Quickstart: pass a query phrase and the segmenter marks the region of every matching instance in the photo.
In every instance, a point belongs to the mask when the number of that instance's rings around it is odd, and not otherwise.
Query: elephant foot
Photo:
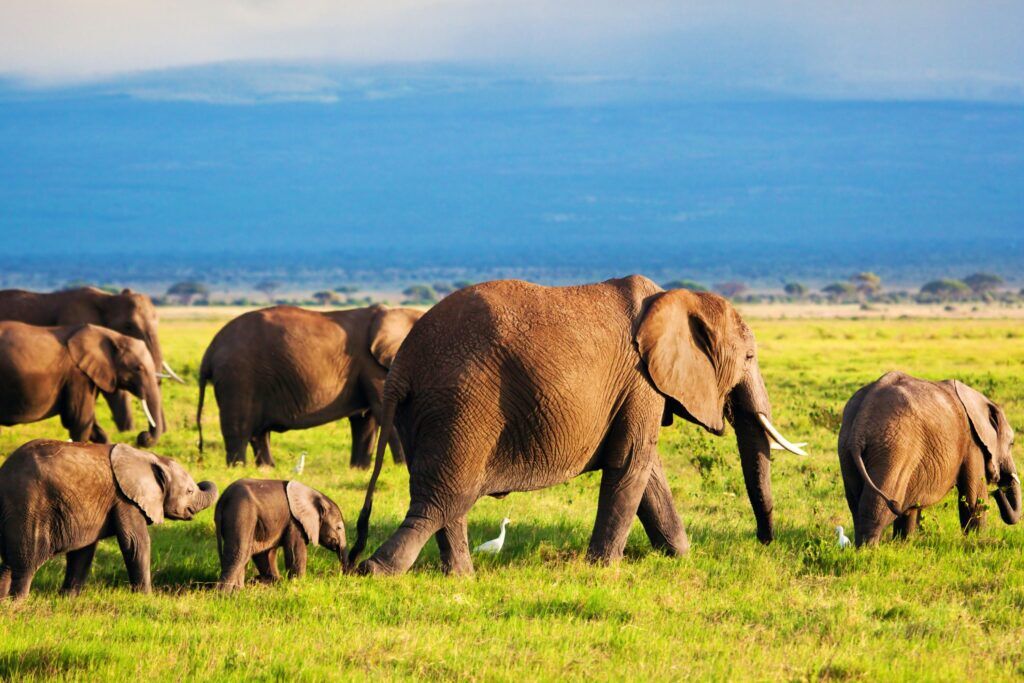
[[[371,558],[361,562],[358,566],[356,574],[363,576],[388,576],[396,574],[393,568],[387,566]]]
[[[624,554],[622,549],[616,550],[610,548],[598,546],[592,546],[588,549],[586,557],[587,561],[593,564],[601,566],[607,566],[612,565],[618,562],[622,559]]]

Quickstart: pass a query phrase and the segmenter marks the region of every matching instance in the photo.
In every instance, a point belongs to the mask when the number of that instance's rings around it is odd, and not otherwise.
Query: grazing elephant
[[[291,579],[305,575],[307,558],[307,544],[319,544],[337,554],[343,570],[346,566],[346,537],[343,517],[336,503],[325,495],[297,481],[241,479],[226,488],[215,509],[215,519],[218,548],[222,571],[219,587],[226,591],[244,587],[246,565],[251,557],[258,570],[262,582],[274,582],[280,579],[277,563],[277,549],[284,547],[286,569]]]
[[[59,415],[72,440],[108,443],[107,435],[95,420],[95,404],[98,391],[110,393],[120,389],[139,397],[151,429],[138,434],[137,445],[148,446],[156,442],[164,431],[161,396],[153,360],[144,342],[96,325],[80,325],[61,327],[38,327],[18,322],[0,322],[0,424],[9,425],[29,423]]]
[[[251,444],[257,464],[273,466],[268,433],[314,427],[346,417],[350,419],[353,443],[351,465],[367,468],[380,415],[381,395],[387,370],[408,332],[423,313],[414,309],[379,306],[321,313],[290,306],[279,306],[248,312],[234,319],[219,331],[204,354],[200,370],[197,421],[202,451],[202,413],[206,382],[212,380],[220,413],[220,421],[228,465],[245,463],[247,445]],[[404,462],[403,450],[396,435],[387,432],[396,462]]]
[[[621,557],[633,517],[638,516],[654,547],[673,555],[687,552],[688,542],[657,453],[659,429],[677,415],[721,436],[727,419],[734,425],[748,494],[756,517],[758,538],[766,544],[773,539],[773,506],[770,485],[770,439],[799,452],[771,426],[768,396],[758,366],[753,334],[730,304],[718,295],[681,290],[664,291],[645,277],[635,276],[591,285],[553,288],[517,281],[496,281],[473,286],[450,295],[421,317],[393,362],[385,388],[382,430],[396,425],[407,450],[411,504],[401,527],[359,568],[362,573],[401,573],[409,568],[428,539],[435,533],[446,572],[471,573],[465,515],[479,497],[549,487],[588,471],[602,470],[597,516],[588,552],[591,560],[612,561]],[[363,549],[382,452],[379,448],[349,564]]]
[[[936,382],[921,380],[899,372],[891,372],[857,391],[845,406],[838,448],[847,501],[854,521],[856,546],[877,543],[884,528],[892,522],[894,537],[904,537],[916,531],[921,509],[939,502],[955,484],[958,488],[960,521],[964,534],[977,529],[984,523],[987,484],[999,487],[993,494],[1004,523],[1017,524],[1021,514],[1021,486],[1012,455],[1013,432],[1002,410],[979,392],[955,380]]]
[[[67,553],[67,563],[62,592],[76,595],[84,585],[99,540],[116,535],[134,589],[144,592],[151,591],[149,524],[159,524],[167,519],[188,520],[214,503],[218,491],[212,482],[197,483],[176,461],[120,444],[109,446],[35,439],[19,447],[0,468],[0,597],[25,598],[39,566],[57,554]]]

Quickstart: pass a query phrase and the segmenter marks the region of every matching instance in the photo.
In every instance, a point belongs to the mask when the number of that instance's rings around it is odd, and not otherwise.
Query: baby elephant
[[[227,487],[215,509],[215,523],[222,571],[219,588],[230,591],[244,586],[246,563],[251,557],[259,572],[259,581],[270,582],[280,580],[276,561],[278,547],[284,547],[286,568],[291,578],[305,575],[308,543],[319,544],[337,554],[342,567],[346,568],[346,536],[342,514],[336,503],[323,494],[297,481],[241,479]]]
[[[26,443],[9,456],[0,469],[0,598],[27,596],[36,571],[45,561],[61,553],[68,554],[63,593],[77,594],[85,583],[99,539],[116,536],[133,586],[144,593],[151,590],[149,524],[161,524],[165,519],[186,520],[213,504],[218,491],[212,482],[197,483],[177,462],[123,444],[109,445],[37,440]]]
[[[984,520],[987,484],[999,487],[992,493],[1004,522],[1016,525],[1021,515],[1021,485],[1011,453],[1014,435],[1003,411],[979,392],[955,380],[936,382],[922,380],[897,372],[891,372],[856,392],[845,407],[839,438],[839,455],[846,495],[854,521],[856,546],[877,543],[884,527],[893,522],[894,537],[905,537],[916,530],[921,509],[939,502],[955,484],[958,488],[960,521],[964,534],[980,527]]]

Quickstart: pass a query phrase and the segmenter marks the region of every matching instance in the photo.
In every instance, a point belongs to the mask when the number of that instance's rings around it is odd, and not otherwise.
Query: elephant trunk
[[[1021,482],[1012,464],[1008,468],[1004,467],[1001,473],[999,488],[993,493],[1002,519],[1007,525],[1014,525],[1020,520],[1022,509]]]
[[[196,484],[199,490],[196,494],[196,498],[195,513],[208,508],[215,503],[218,496],[218,490],[216,485],[210,481],[203,481]]]
[[[756,364],[745,379],[733,391],[730,397],[730,413],[736,436],[747,493],[754,513],[757,526],[757,539],[764,544],[770,544],[774,538],[773,511],[773,498],[771,488],[771,472],[770,441],[758,415],[770,416],[771,410],[766,389]]]

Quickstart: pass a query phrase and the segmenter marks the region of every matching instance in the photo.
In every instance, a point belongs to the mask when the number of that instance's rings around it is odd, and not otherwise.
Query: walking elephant
[[[248,312],[234,319],[219,331],[204,354],[200,370],[197,422],[202,450],[202,413],[206,383],[213,381],[228,464],[245,463],[247,446],[251,444],[257,465],[273,465],[268,433],[308,428],[349,417],[352,433],[351,466],[368,467],[381,410],[381,395],[387,370],[410,329],[422,314],[419,310],[379,306],[321,313],[290,306],[279,306]],[[400,440],[389,429],[388,436],[396,462],[405,461]]]
[[[158,335],[158,318],[156,310],[148,296],[125,289],[116,295],[91,287],[84,287],[48,293],[41,293],[15,289],[0,290],[0,321],[18,321],[38,326],[62,326],[84,324],[95,324],[141,340],[146,344],[158,371],[177,381],[183,382],[163,358]],[[127,392],[103,393],[111,409],[115,424],[120,431],[131,431],[134,427],[130,396]]]
[[[140,432],[136,440],[141,447],[154,444],[164,432],[164,425],[161,396],[153,360],[145,344],[137,339],[94,325],[79,325],[60,327],[39,327],[17,322],[0,322],[0,425],[11,425],[35,422],[59,415],[72,440],[108,443],[107,435],[95,419],[95,404],[98,392],[125,391],[139,398],[150,425],[149,431]]]
[[[29,592],[35,574],[42,564],[59,553],[68,555],[62,593],[78,594],[88,575],[98,541],[116,535],[133,588],[146,593],[151,590],[149,524],[161,524],[165,519],[188,520],[214,503],[218,491],[212,482],[197,483],[176,461],[120,444],[112,446],[37,440],[21,445],[0,467],[0,597],[24,598]]]
[[[978,529],[984,522],[987,485],[999,487],[992,493],[1004,522],[1015,525],[1021,517],[1021,486],[1012,455],[1013,432],[1002,410],[979,392],[956,380],[937,382],[921,380],[899,372],[891,372],[857,391],[846,405],[839,437],[838,450],[847,501],[854,521],[856,546],[877,544],[884,527],[893,524],[893,537],[905,537],[917,530],[921,509],[939,502],[955,485],[958,489],[960,522],[964,534]]]
[[[614,561],[621,557],[633,517],[638,516],[654,547],[675,555],[687,552],[688,542],[657,453],[659,429],[677,415],[721,436],[728,420],[735,428],[745,482],[757,523],[757,536],[764,544],[774,539],[769,449],[772,441],[802,454],[772,427],[768,395],[759,371],[753,334],[729,303],[717,295],[680,290],[664,291],[645,277],[634,276],[585,286],[551,288],[514,280],[483,283],[454,293],[428,311],[415,326],[393,362],[385,387],[382,430],[396,425],[407,451],[411,502],[402,526],[358,569],[363,573],[395,574],[408,570],[431,535],[436,535],[444,570],[455,573],[473,572],[468,549],[466,514],[478,498],[549,487],[588,471],[602,470],[597,516],[587,556],[594,561]],[[379,447],[349,564],[364,547],[382,451]]]

